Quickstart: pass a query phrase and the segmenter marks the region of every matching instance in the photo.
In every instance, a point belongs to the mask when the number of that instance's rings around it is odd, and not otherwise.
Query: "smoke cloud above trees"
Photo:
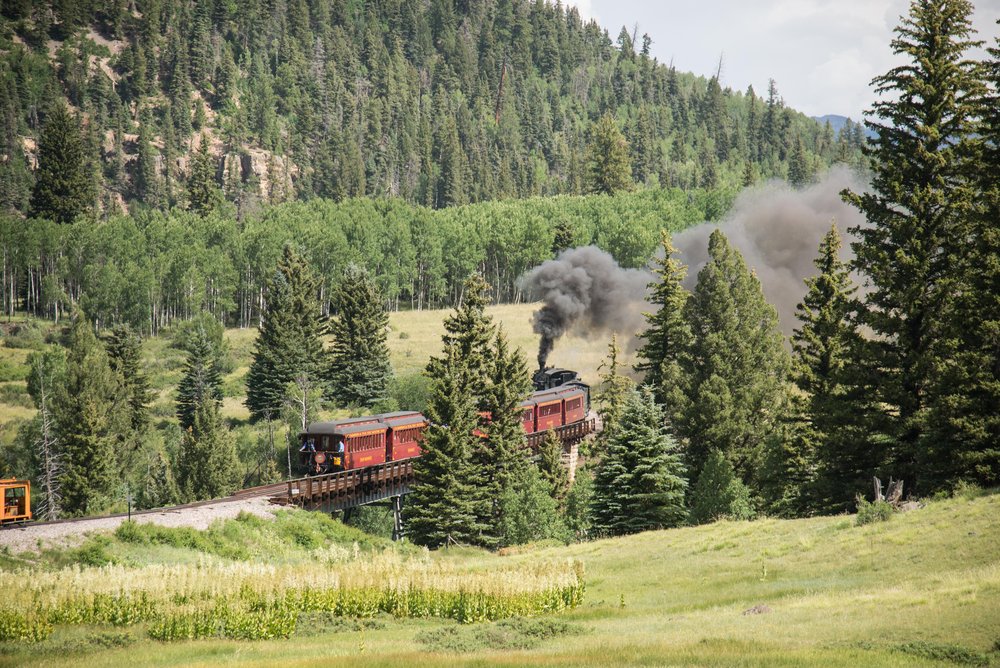
[[[833,222],[846,240],[845,259],[849,259],[850,228],[866,223],[857,210],[843,202],[839,194],[845,187],[860,193],[867,185],[849,168],[836,168],[827,172],[817,184],[798,190],[785,183],[775,181],[741,192],[727,218],[719,223],[703,223],[673,236],[681,261],[689,267],[685,285],[691,289],[707,259],[707,241],[713,229],[720,228],[741,253],[760,280],[767,300],[777,308],[782,329],[787,336],[796,327],[795,308],[805,293],[804,279],[817,273],[813,263],[821,238]],[[646,270],[623,268],[606,252],[592,245],[563,251],[557,258],[545,262],[522,276],[521,284],[526,293],[544,303],[533,317],[534,331],[540,335],[539,366],[543,367],[556,341],[568,331],[588,336],[605,336],[615,331],[629,343],[646,326],[641,313],[649,308],[644,299],[653,276]]]

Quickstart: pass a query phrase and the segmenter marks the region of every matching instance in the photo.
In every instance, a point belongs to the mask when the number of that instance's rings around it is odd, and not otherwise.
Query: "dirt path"
[[[58,547],[72,547],[83,542],[89,534],[113,532],[127,517],[99,517],[61,523],[28,525],[21,527],[0,530],[0,549],[8,548],[12,553],[37,551],[41,548]],[[176,508],[133,515],[135,522],[146,522],[168,527],[190,527],[205,530],[213,521],[235,518],[242,510],[269,519],[279,507],[272,504],[264,497],[227,500],[195,507]]]

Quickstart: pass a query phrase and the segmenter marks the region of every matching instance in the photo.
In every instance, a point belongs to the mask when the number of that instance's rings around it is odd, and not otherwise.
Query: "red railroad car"
[[[410,411],[385,414],[380,417],[387,427],[386,461],[393,461],[420,456],[421,452],[420,442],[427,423],[423,415],[417,412]]]

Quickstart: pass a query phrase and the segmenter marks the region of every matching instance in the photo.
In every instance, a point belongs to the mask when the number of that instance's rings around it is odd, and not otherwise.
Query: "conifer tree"
[[[90,164],[87,158],[78,120],[72,116],[64,104],[60,101],[51,104],[39,141],[38,169],[35,174],[35,183],[30,202],[30,212],[33,217],[47,218],[60,223],[70,223],[78,216],[90,210],[96,198]]]
[[[333,343],[329,351],[329,381],[331,393],[339,406],[358,405],[370,406],[387,396],[391,372],[387,342],[388,332],[388,316],[385,311],[383,296],[369,273],[358,265],[350,264],[332,293],[331,302],[337,313],[331,324]]]
[[[176,404],[177,414],[181,428],[186,430],[192,427],[198,408],[207,402],[213,402],[217,407],[223,399],[222,386],[222,376],[218,361],[219,356],[211,339],[203,327],[197,327],[191,333],[187,343],[187,357],[182,378],[178,384]]]
[[[970,247],[964,223],[975,202],[969,186],[967,157],[972,147],[973,118],[980,87],[974,64],[963,56],[972,45],[971,3],[966,0],[917,1],[895,31],[892,50],[906,62],[874,80],[875,89],[884,98],[874,104],[867,125],[877,133],[863,153],[871,160],[873,173],[870,191],[862,194],[845,192],[845,198],[863,213],[870,224],[856,229],[855,267],[864,274],[870,287],[860,321],[875,334],[869,341],[881,363],[875,369],[881,415],[872,420],[886,419],[894,443],[889,469],[917,492],[926,492],[940,483],[939,470],[957,443],[944,431],[931,435],[926,421],[940,395],[934,388],[955,346],[956,331],[948,319],[954,315],[954,300],[962,292],[960,262]]]
[[[538,451],[538,470],[548,485],[550,494],[561,509],[565,508],[566,499],[570,488],[569,472],[561,457],[563,449],[561,442],[553,430],[548,429]]]
[[[815,264],[820,273],[806,280],[807,293],[797,309],[797,316],[802,325],[793,332],[792,345],[795,357],[792,369],[794,382],[804,394],[795,412],[802,417],[797,436],[800,453],[809,466],[815,466],[815,502],[822,511],[845,511],[858,492],[864,488],[881,463],[880,444],[857,414],[858,403],[868,388],[858,388],[855,379],[862,360],[858,357],[862,340],[853,321],[854,291],[847,264],[839,258],[841,238],[834,224],[821,241]],[[785,469],[782,478],[796,478]]]
[[[521,421],[522,411],[519,403],[530,393],[531,387],[526,361],[519,350],[511,350],[504,332],[500,329],[494,339],[490,356],[488,385],[484,389],[485,410],[491,417],[485,431],[486,437],[479,440],[473,452],[472,461],[482,482],[480,486],[481,523],[487,527],[486,534],[498,545],[513,543],[505,528],[505,517],[511,513],[523,513],[524,509],[513,508],[505,503],[504,491],[511,488],[517,480],[523,481],[529,463],[526,439]]]
[[[616,427],[623,410],[629,394],[633,390],[634,384],[631,379],[621,373],[622,366],[619,360],[621,350],[617,342],[617,335],[613,335],[608,347],[608,357],[599,365],[600,381],[599,390],[595,399],[603,424],[603,433],[610,435]]]
[[[489,366],[490,344],[494,337],[495,327],[485,310],[489,302],[489,286],[480,274],[472,274],[464,283],[461,303],[444,322],[445,333],[442,338],[445,351],[455,348],[462,363],[458,371],[462,374],[461,383],[463,388],[473,396],[477,410],[486,410],[485,394],[482,392],[484,379],[489,377]],[[440,360],[432,357],[427,368],[428,373],[433,379],[439,375],[439,366],[445,362],[446,358]]]
[[[731,459],[741,477],[749,479],[758,461],[765,438],[771,431],[776,416],[773,408],[783,405],[789,361],[778,326],[776,310],[764,300],[758,279],[749,270],[739,252],[732,248],[720,230],[714,230],[709,241],[709,260],[701,270],[686,312],[693,339],[691,354],[683,358],[682,367],[688,383],[686,405],[677,422],[678,432],[687,442],[687,462],[691,473],[697,476],[710,450],[718,449]]]
[[[148,455],[147,468],[138,497],[138,506],[145,509],[154,508],[160,508],[176,504],[180,501],[181,495],[170,462],[161,450],[155,449]]]
[[[591,506],[595,529],[611,535],[620,535],[681,525],[687,514],[684,503],[687,483],[679,449],[674,439],[665,432],[663,414],[649,393],[632,390],[627,396],[618,426],[607,440],[603,455],[595,473],[592,502]]]
[[[137,444],[140,437],[144,434],[149,423],[149,405],[153,399],[153,393],[150,387],[149,379],[143,367],[141,357],[141,338],[125,324],[114,328],[108,336],[105,343],[111,368],[119,375],[123,396],[128,408],[131,428],[133,432],[133,445]]]
[[[178,483],[184,497],[193,501],[226,496],[236,489],[238,481],[238,460],[234,442],[221,420],[217,404],[214,399],[206,398],[196,408],[192,425],[185,431],[178,459]]]
[[[986,89],[977,101],[977,152],[970,163],[972,186],[975,190],[975,207],[971,215],[962,216],[958,237],[968,251],[958,256],[961,289],[955,291],[954,305],[939,318],[951,326],[932,376],[933,384],[929,390],[927,450],[921,460],[921,472],[934,487],[963,480],[989,487],[1000,485],[1000,374],[1000,201],[1000,37],[996,37],[981,68]]]
[[[304,258],[288,245],[278,263],[275,273],[268,282],[266,292],[267,301],[255,347],[254,357],[247,375],[247,405],[254,419],[279,414],[283,403],[287,385],[300,375],[305,374],[314,379],[322,378],[324,372],[322,341],[323,328],[318,297],[318,282],[310,270]]]
[[[681,369],[681,360],[691,344],[691,333],[684,312],[690,293],[682,285],[687,269],[680,261],[672,258],[676,251],[666,230],[661,230],[661,240],[662,258],[656,257],[653,272],[659,280],[650,284],[649,302],[658,308],[656,312],[643,314],[649,326],[640,336],[646,341],[636,354],[640,361],[636,366],[637,371],[645,373],[644,384],[652,391],[657,403],[665,406],[669,419],[683,404],[684,379]]]
[[[416,544],[434,548],[456,543],[478,543],[484,528],[478,523],[480,495],[477,487],[478,481],[473,476],[472,455],[478,418],[473,396],[468,392],[464,382],[466,374],[457,346],[446,346],[444,358],[437,358],[431,373],[433,388],[427,415],[430,421],[422,442],[423,455],[414,462],[414,483],[404,508],[408,535]]]
[[[732,465],[727,457],[720,450],[714,449],[709,452],[704,466],[692,490],[690,520],[694,525],[715,521],[719,519],[746,520],[753,518],[755,514],[748,489],[735,473]]]
[[[620,191],[632,189],[633,184],[631,166],[630,150],[626,139],[617,126],[612,115],[609,113],[604,115],[591,127],[587,166],[587,193],[612,194]]]
[[[74,319],[69,339],[65,384],[54,405],[57,430],[63,457],[63,474],[60,480],[64,513],[71,515],[93,514],[108,507],[116,479],[118,457],[116,448],[128,422],[128,412],[124,407],[118,375],[111,369],[104,347],[99,343],[87,318],[78,313]]]
[[[198,150],[192,155],[190,174],[188,181],[188,189],[190,208],[204,217],[222,202],[222,194],[216,180],[217,169],[215,160],[210,152],[208,137],[203,132],[201,136]]]

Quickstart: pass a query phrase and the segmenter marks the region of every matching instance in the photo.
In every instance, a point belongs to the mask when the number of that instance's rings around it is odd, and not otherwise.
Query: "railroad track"
[[[178,512],[188,509],[201,507],[214,504],[223,503],[261,497],[271,498],[285,495],[287,488],[287,482],[280,482],[271,484],[242,489],[226,497],[205,500],[172,506],[105,515],[76,518],[70,518],[5,525],[0,531],[9,528],[19,528],[89,522],[107,519],[120,518]]]

